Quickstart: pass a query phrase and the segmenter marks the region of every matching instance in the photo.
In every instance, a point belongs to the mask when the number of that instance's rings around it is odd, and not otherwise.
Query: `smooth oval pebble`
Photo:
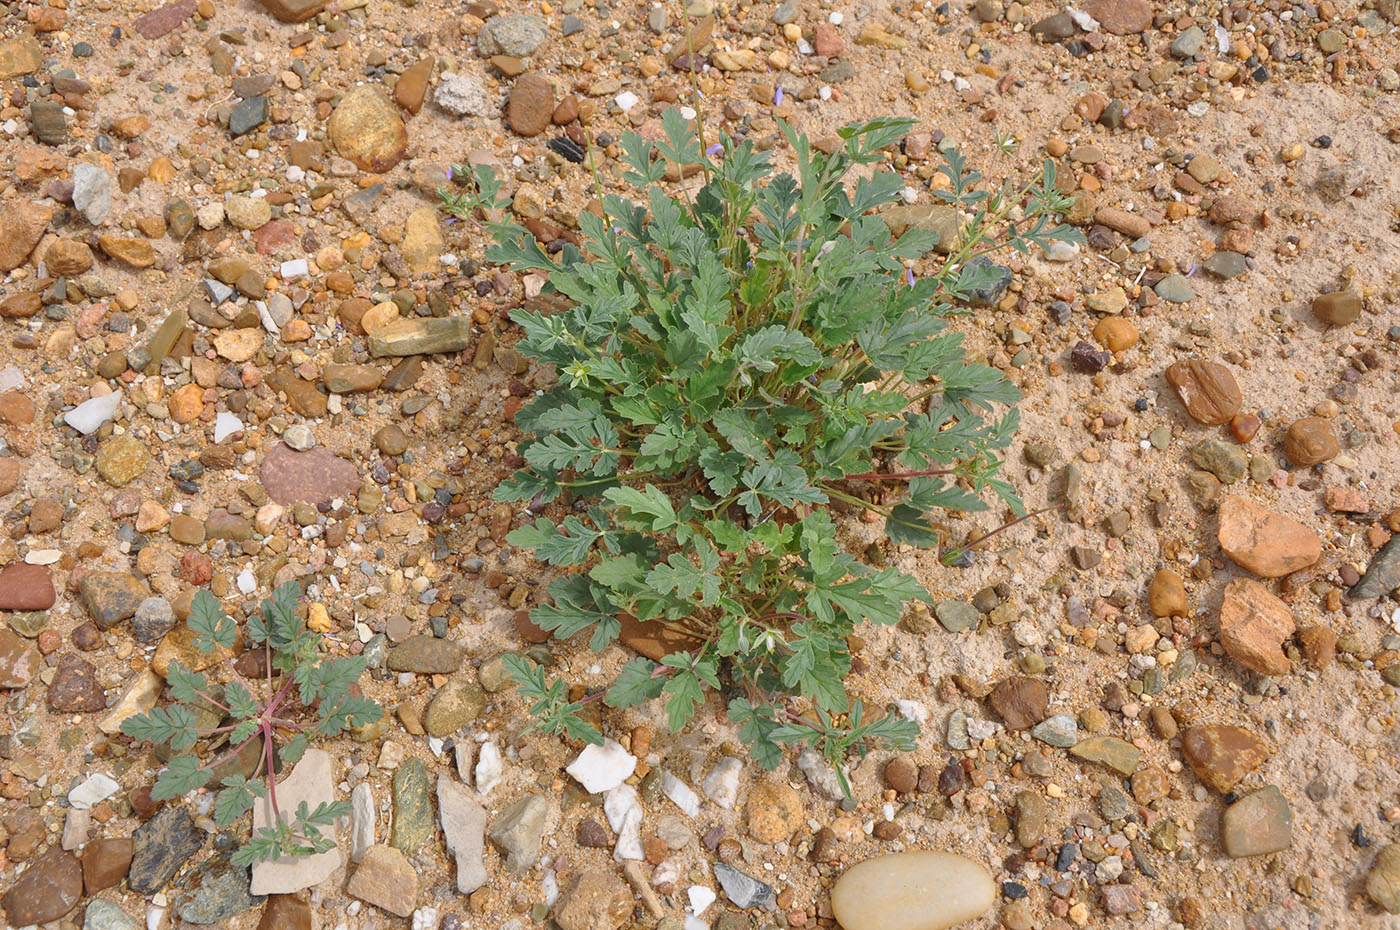
[[[841,875],[831,893],[831,904],[836,918],[844,930],[944,930],[983,914],[991,907],[995,896],[995,886],[991,876],[983,866],[969,859],[950,853],[935,851],[911,851],[881,856],[858,863]]]

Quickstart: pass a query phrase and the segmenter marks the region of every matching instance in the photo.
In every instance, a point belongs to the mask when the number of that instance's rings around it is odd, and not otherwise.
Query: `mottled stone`
[[[17,927],[47,923],[62,918],[75,908],[82,895],[82,872],[78,862],[72,855],[55,847],[24,871],[0,900],[9,923]]]
[[[1281,646],[1294,634],[1295,621],[1290,608],[1259,583],[1249,579],[1238,578],[1230,581],[1225,590],[1219,618],[1219,636],[1225,651],[1239,663],[1261,674],[1282,675],[1289,672],[1289,661]]]
[[[129,875],[129,884],[133,891],[143,895],[151,895],[163,889],[183,866],[192,859],[205,843],[206,834],[197,825],[184,807],[167,807],[137,828],[133,836],[134,846]]]
[[[365,171],[382,174],[397,165],[404,156],[408,142],[407,129],[396,107],[377,85],[363,84],[350,90],[343,96],[329,120],[327,132],[337,151]]]
[[[1229,725],[1206,725],[1189,728],[1181,734],[1181,746],[1184,757],[1201,781],[1222,794],[1229,792],[1250,772],[1267,760],[1270,751],[1264,741],[1253,733],[1240,727]]]
[[[1045,719],[1049,700],[1049,690],[1041,680],[1025,676],[1014,676],[998,682],[986,699],[1010,730],[1026,729]]]
[[[552,911],[553,920],[561,930],[619,930],[632,915],[633,899],[625,883],[611,869],[587,868],[576,872],[561,891]]]
[[[1260,577],[1279,577],[1315,564],[1321,556],[1321,541],[1317,534],[1292,519],[1267,509],[1246,498],[1231,494],[1220,496],[1218,541],[1229,558]]]
[[[90,617],[101,631],[111,629],[124,620],[133,617],[150,593],[138,578],[128,573],[94,572],[85,575],[79,585],[79,596]]]
[[[351,494],[361,486],[360,470],[352,463],[341,458],[322,445],[303,452],[298,452],[279,442],[265,455],[260,471],[260,479],[270,498],[283,506],[301,502],[317,504]]]
[[[417,875],[411,863],[401,851],[390,846],[376,845],[367,850],[363,860],[346,886],[346,892],[351,896],[381,908],[400,917],[410,917],[417,905],[419,893]]]

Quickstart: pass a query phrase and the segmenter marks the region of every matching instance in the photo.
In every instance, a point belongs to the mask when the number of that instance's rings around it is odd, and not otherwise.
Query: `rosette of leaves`
[[[873,567],[843,548],[830,505],[877,511],[890,542],[935,548],[943,543],[935,514],[984,509],[987,489],[1022,513],[1013,489],[995,474],[1017,423],[1018,392],[997,370],[968,360],[960,336],[945,325],[969,293],[989,284],[999,269],[975,258],[1001,249],[1027,250],[1082,236],[1054,222],[1067,207],[1050,161],[1032,186],[989,189],[956,151],[945,151],[951,188],[930,193],[962,211],[966,222],[950,254],[917,280],[909,269],[937,244],[937,233],[913,227],[896,238],[876,210],[901,198],[906,181],[883,163],[913,121],[885,118],[839,130],[841,147],[827,155],[784,123],[796,171],[772,176],[769,154],[727,136],[709,147],[674,108],[662,116],[666,140],[654,146],[632,132],[621,138],[626,181],[644,194],[643,202],[598,191],[601,211],[580,213],[582,252],[567,243],[551,255],[520,225],[493,221],[488,261],[547,276],[547,287],[571,304],[559,313],[520,308],[511,314],[525,334],[515,349],[556,371],[558,380],[516,413],[525,467],[497,488],[496,497],[547,514],[508,538],[562,571],[530,618],[562,640],[588,631],[590,648],[600,652],[618,637],[623,615],[664,627],[690,645],[660,659],[632,658],[607,689],[571,702],[567,686],[524,658],[511,659],[511,670],[544,730],[598,743],[601,734],[577,712],[593,699],[618,709],[662,697],[672,729],[682,729],[711,691],[727,697],[728,712],[761,765],[775,767],[788,744],[810,744],[835,765],[878,744],[909,747],[918,728],[895,714],[871,718],[843,685],[852,662],[846,638],[863,620],[892,625],[911,601],[930,598],[913,577],[892,567]],[[445,209],[461,217],[502,215],[509,203],[490,169],[453,166],[471,186],[442,194]],[[703,174],[694,193],[666,194],[662,180]]]
[[[166,682],[173,702],[123,721],[122,732],[136,739],[168,746],[171,755],[150,793],[153,800],[173,799],[200,788],[217,789],[212,815],[219,826],[231,826],[252,809],[257,798],[268,798],[274,825],[258,829],[233,858],[237,864],[324,852],[334,845],[333,823],[351,812],[348,802],[323,803],[312,809],[304,802],[286,815],[277,802],[274,763],[295,764],[312,741],[379,720],[383,711],[377,703],[351,690],[365,668],[364,657],[326,658],[321,635],[306,629],[295,611],[300,589],[294,580],[278,588],[243,625],[248,648],[261,654],[265,678],[249,681],[227,656],[237,640],[237,626],[207,590],[194,596],[188,621],[195,647],[206,654],[224,653],[225,661],[204,672],[195,672],[177,661],[171,663]],[[255,743],[261,748],[251,777],[230,773],[215,781],[215,770]],[[220,723],[206,728],[199,725],[201,716],[218,716]],[[197,752],[202,745],[207,761]]]

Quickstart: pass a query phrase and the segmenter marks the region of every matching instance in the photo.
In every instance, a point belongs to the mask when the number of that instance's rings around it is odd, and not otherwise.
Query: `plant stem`
[[[841,480],[862,480],[885,481],[905,480],[914,478],[955,474],[957,469],[945,468],[937,468],[903,472],[883,473],[871,472],[845,475]]]
[[[228,751],[214,761],[202,768],[210,769],[216,767],[231,758],[235,756],[254,739],[258,736],[256,731],[236,747]]]
[[[272,808],[274,822],[280,822],[280,811],[277,800],[276,791],[276,776],[273,763],[272,728],[268,723],[264,723],[260,726],[264,739],[264,762],[267,774],[268,795]]]

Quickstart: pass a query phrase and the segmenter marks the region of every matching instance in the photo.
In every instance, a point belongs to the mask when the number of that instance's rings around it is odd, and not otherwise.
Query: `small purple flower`
[[[705,148],[705,154],[708,156],[714,156],[720,154],[723,150],[721,143],[715,143]]]
[[[785,96],[783,88],[780,86],[776,88],[774,96],[774,106],[782,106]]]
[[[915,283],[915,278],[912,269],[906,269],[906,281],[909,287],[913,287]]]
[[[448,180],[450,181],[454,179],[454,172],[452,166],[448,166],[446,170],[446,175]]]

